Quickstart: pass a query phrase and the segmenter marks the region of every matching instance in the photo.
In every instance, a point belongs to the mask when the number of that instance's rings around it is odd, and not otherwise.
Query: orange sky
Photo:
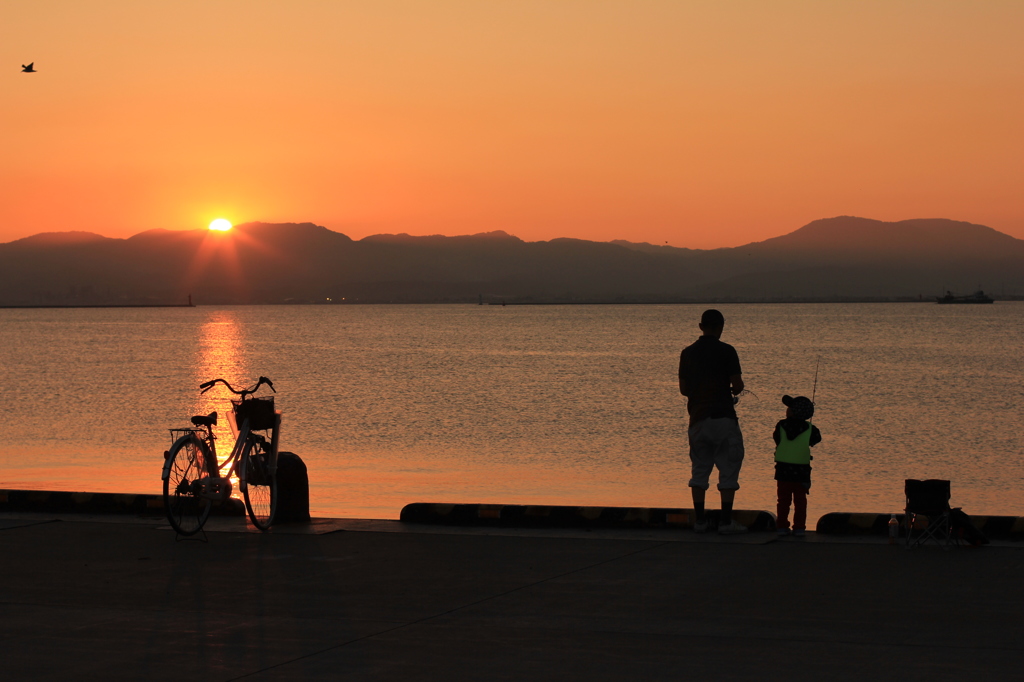
[[[764,2],[526,1],[204,2],[34,1],[0,6],[0,242],[44,231],[80,229],[122,237],[150,228],[191,229],[221,215],[233,221],[312,221],[357,238],[380,232],[461,234],[502,229],[531,241],[562,236],[599,240],[625,239],[703,248],[736,245],[789,232],[814,219],[846,214],[889,220],[943,217],[982,223],[1024,239],[1024,39],[1024,2]],[[20,74],[20,65],[32,61],[39,73]]]

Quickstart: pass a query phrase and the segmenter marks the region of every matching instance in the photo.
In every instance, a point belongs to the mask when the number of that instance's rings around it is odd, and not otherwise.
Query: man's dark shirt
[[[688,411],[691,424],[707,418],[727,418],[737,419],[730,384],[730,376],[742,374],[737,352],[732,346],[710,336],[700,336],[696,342],[682,350],[680,358],[679,375],[681,386],[685,384]]]

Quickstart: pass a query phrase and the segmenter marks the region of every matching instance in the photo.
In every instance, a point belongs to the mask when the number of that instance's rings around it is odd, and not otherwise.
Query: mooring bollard
[[[293,452],[278,452],[277,481],[279,499],[274,523],[306,522],[310,520],[309,505],[309,488],[307,467],[300,457]]]

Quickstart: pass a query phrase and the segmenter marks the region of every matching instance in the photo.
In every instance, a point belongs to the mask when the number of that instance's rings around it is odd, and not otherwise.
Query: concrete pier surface
[[[241,519],[211,518],[206,541],[178,541],[163,521],[120,516],[6,514],[0,515],[0,666],[4,679],[137,680],[903,680],[1021,679],[1024,675],[1024,552],[1019,546],[906,550],[876,538],[777,538],[771,532],[725,537],[682,530],[586,530],[414,527],[394,521],[316,520],[313,524],[277,527],[267,534],[252,532]]]

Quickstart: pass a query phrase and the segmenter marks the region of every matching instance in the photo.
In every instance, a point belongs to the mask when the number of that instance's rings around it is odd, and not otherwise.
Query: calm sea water
[[[396,518],[404,503],[423,501],[654,506],[689,506],[685,405],[675,382],[679,350],[699,335],[696,323],[704,306],[388,306],[244,307],[168,309],[0,310],[0,379],[5,415],[0,444],[0,487],[158,493],[163,452],[170,443],[167,428],[186,425],[189,416],[229,407],[223,391],[199,396],[198,383],[218,376],[243,385],[262,373],[274,379],[284,417],[282,448],[300,454],[309,467],[314,515]],[[772,510],[774,497],[772,427],[783,416],[782,393],[810,395],[819,357],[816,419],[825,439],[815,450],[810,516],[832,511],[895,511],[902,507],[902,481],[907,477],[952,479],[953,502],[969,513],[1024,514],[1021,407],[1024,402],[1024,304],[1000,302],[990,306],[898,304],[721,305],[728,321],[723,339],[737,347],[750,391],[737,406],[748,449],[736,506]]]

